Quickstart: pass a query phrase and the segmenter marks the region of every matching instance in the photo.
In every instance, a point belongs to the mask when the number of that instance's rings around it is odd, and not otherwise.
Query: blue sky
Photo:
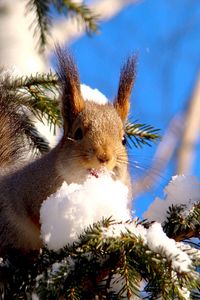
[[[143,0],[134,5],[130,5],[113,18],[107,22],[100,24],[100,33],[91,37],[84,36],[72,44],[71,47],[77,62],[80,71],[81,81],[94,88],[97,88],[112,100],[116,94],[120,68],[127,56],[133,53],[137,53],[138,57],[137,72],[137,78],[132,96],[132,105],[130,115],[133,119],[149,124],[161,129],[161,133],[164,133],[167,126],[175,114],[185,109],[196,80],[200,65],[200,5],[199,0]],[[160,188],[141,197],[134,204],[137,215],[141,215],[151,201],[163,188],[175,171],[174,162],[176,161],[173,159],[168,169],[159,175],[164,179],[159,183]],[[143,150],[133,148],[132,153],[140,163],[142,167],[148,167],[151,163],[151,159],[156,149],[156,145],[151,148],[146,146]],[[193,169],[193,174],[200,177],[200,162],[198,158]],[[200,144],[197,147],[197,153],[200,153]],[[133,171],[134,175],[139,172]]]

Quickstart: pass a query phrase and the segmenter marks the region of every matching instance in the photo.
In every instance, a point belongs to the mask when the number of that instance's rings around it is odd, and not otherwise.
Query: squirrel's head
[[[81,181],[77,176],[81,176],[83,172],[97,172],[103,168],[106,168],[114,173],[115,177],[118,178],[127,170],[127,163],[128,161],[126,147],[126,140],[124,126],[128,115],[130,104],[130,96],[135,77],[135,57],[130,57],[122,68],[119,83],[118,92],[113,104],[109,103],[105,104],[100,104],[90,101],[85,101],[81,94],[79,75],[75,64],[71,55],[64,53],[58,47],[57,52],[59,63],[58,73],[62,90],[62,112],[64,131],[63,137],[60,143],[61,146],[62,156],[60,167],[65,177],[65,167],[67,163],[67,173],[71,167],[71,177],[75,176],[74,182]],[[66,181],[68,181],[69,174],[66,174]]]

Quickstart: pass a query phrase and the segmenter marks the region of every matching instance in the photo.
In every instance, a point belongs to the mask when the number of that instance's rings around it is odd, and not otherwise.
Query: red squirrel
[[[60,187],[65,180],[68,184],[74,182],[83,183],[90,170],[97,170],[103,167],[111,171],[114,179],[119,179],[130,188],[130,177],[128,169],[128,160],[124,127],[129,110],[131,92],[135,76],[135,57],[130,57],[121,69],[118,90],[113,103],[100,104],[90,101],[85,101],[81,95],[79,73],[71,55],[57,48],[58,66],[58,76],[60,87],[61,110],[63,121],[63,135],[56,147],[40,158],[26,165],[6,174],[1,176],[0,183],[0,255],[11,249],[17,249],[26,252],[40,249],[42,242],[40,236],[40,208],[43,201]],[[0,91],[0,163],[2,168],[9,168],[13,164],[17,164],[20,155],[23,151],[20,141],[23,129],[20,121],[16,120],[15,112],[19,108],[12,101],[8,101],[11,96],[1,86]]]

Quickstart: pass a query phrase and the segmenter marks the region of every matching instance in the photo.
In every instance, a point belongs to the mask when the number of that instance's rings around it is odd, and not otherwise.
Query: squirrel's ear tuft
[[[73,122],[76,118],[79,113],[83,110],[85,105],[84,100],[81,94],[79,74],[75,63],[71,54],[62,50],[58,45],[56,48],[56,53],[58,60],[58,77],[61,85],[62,91],[62,114],[64,122],[64,134],[67,134]]]
[[[127,118],[129,110],[130,104],[130,98],[133,85],[135,80],[136,70],[136,56],[130,56],[127,61],[122,68],[121,71],[119,83],[118,92],[117,96],[114,102],[114,106],[116,109],[123,122],[125,122]]]

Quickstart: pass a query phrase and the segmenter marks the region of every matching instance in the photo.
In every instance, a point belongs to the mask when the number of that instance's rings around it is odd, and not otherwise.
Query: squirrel
[[[58,59],[58,76],[61,92],[61,110],[63,121],[63,136],[58,144],[46,154],[35,160],[5,175],[0,177],[0,256],[10,250],[15,249],[26,253],[34,250],[38,250],[43,246],[40,236],[40,208],[43,201],[60,187],[64,180],[68,183],[83,183],[91,170],[98,170],[103,167],[111,171],[113,178],[121,181],[131,189],[130,176],[128,168],[128,159],[124,127],[130,107],[130,97],[135,77],[135,56],[128,58],[121,70],[117,95],[113,103],[101,104],[84,100],[81,94],[79,74],[72,55],[59,49],[56,50]],[[7,168],[15,162],[22,151],[21,140],[23,129],[22,123],[14,118],[17,107],[13,104],[9,106],[12,101],[7,102],[7,93],[0,89],[0,164],[1,168]]]

